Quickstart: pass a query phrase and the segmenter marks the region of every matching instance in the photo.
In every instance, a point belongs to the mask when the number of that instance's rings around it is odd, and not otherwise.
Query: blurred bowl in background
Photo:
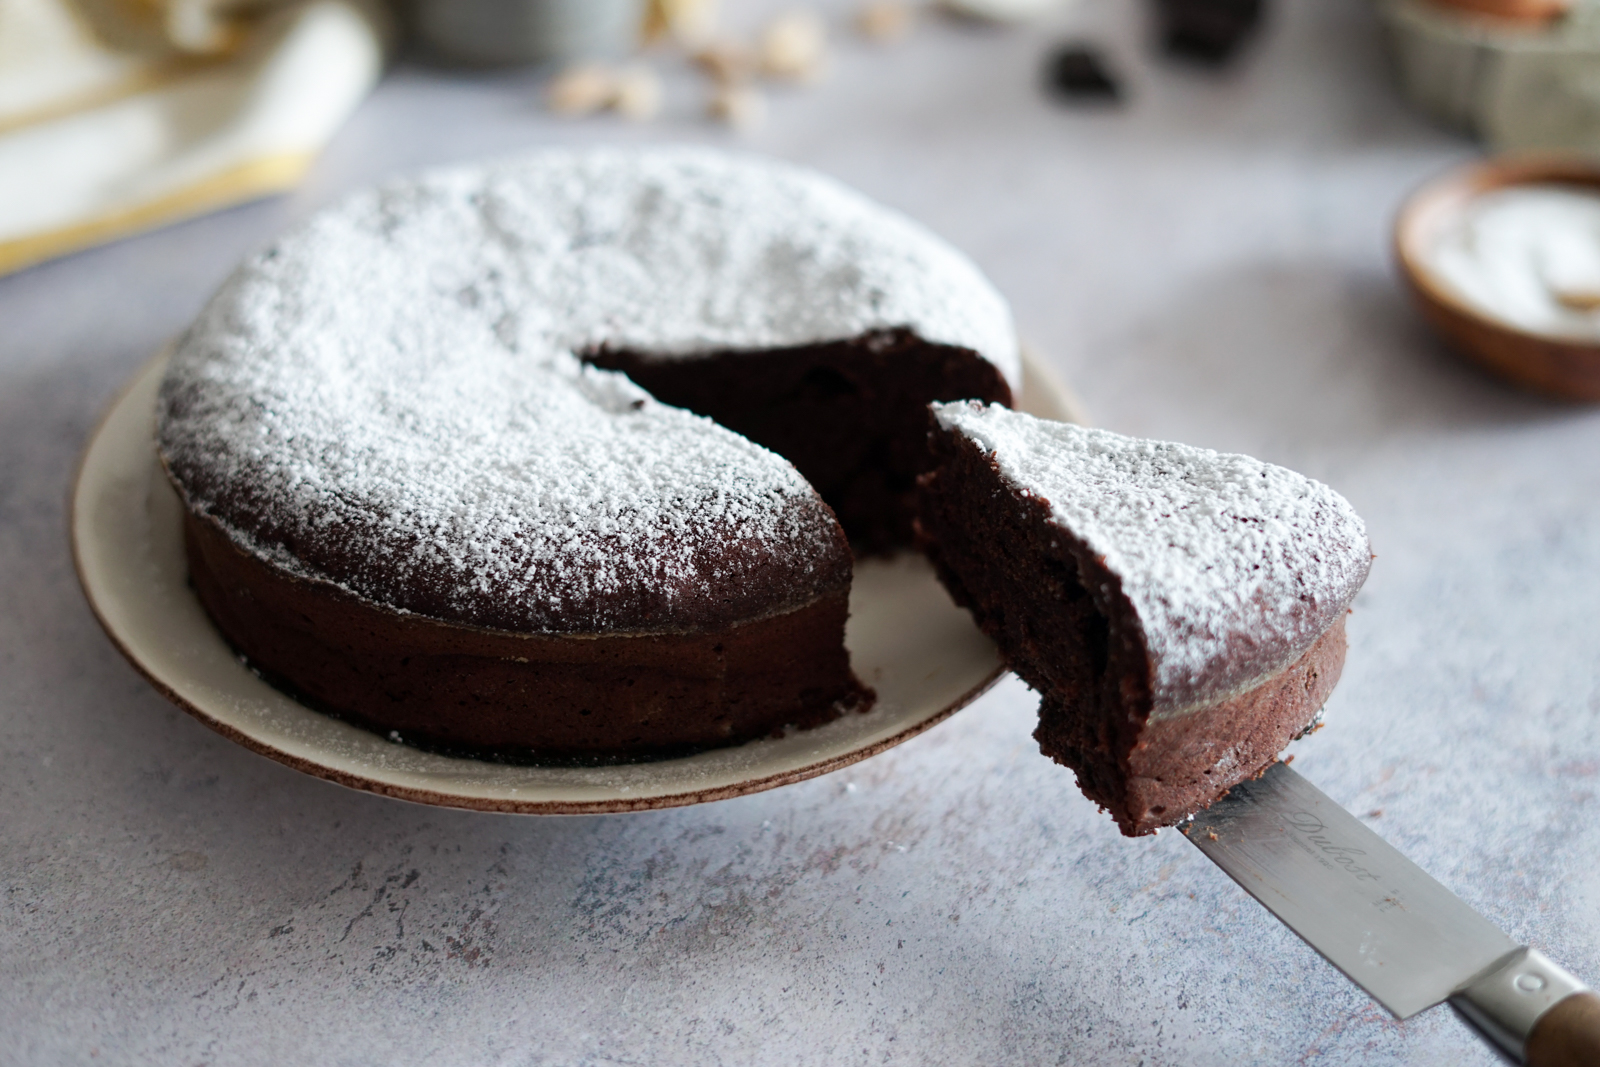
[[[1473,201],[1488,193],[1516,186],[1558,185],[1591,189],[1600,197],[1600,161],[1570,156],[1496,158],[1460,168],[1426,184],[1404,202],[1394,226],[1394,252],[1409,291],[1428,322],[1461,353],[1508,381],[1544,394],[1571,400],[1600,401],[1600,341],[1532,332],[1517,327],[1474,306],[1445,281],[1433,265],[1433,251],[1449,227],[1459,225]]]
[[[1575,0],[1431,0],[1435,5],[1497,19],[1536,23],[1543,23],[1567,14],[1573,8]]]
[[[1564,4],[1533,0],[1377,0],[1402,92],[1415,107],[1442,125],[1475,135],[1496,151],[1600,150],[1600,3],[1587,0],[1563,11]],[[1487,7],[1498,8],[1498,15],[1487,14]]]
[[[470,66],[497,66],[613,57],[630,53],[638,47],[645,21],[646,0],[412,0],[411,25],[414,34],[431,54],[444,61]]]

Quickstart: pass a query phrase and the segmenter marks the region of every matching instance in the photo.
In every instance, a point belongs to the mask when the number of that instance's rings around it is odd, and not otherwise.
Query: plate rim
[[[403,785],[354,773],[276,747],[219,718],[184,695],[138,656],[110,618],[100,598],[113,599],[109,590],[97,590],[85,562],[84,477],[97,444],[143,380],[170,356],[170,344],[139,366],[105,406],[80,451],[70,483],[67,514],[69,540],[75,575],[91,612],[113,646],[157,693],[211,730],[246,749],[299,772],[354,790],[424,805],[482,812],[531,815],[577,815],[616,814],[684,807],[763,792],[827,774],[878,755],[939,725],[986,693],[1008,673],[1003,662],[951,702],[889,736],[788,769],[715,786],[642,796],[587,800],[527,799],[471,795]],[[1023,345],[1024,391],[1033,383],[1039,400],[1073,422],[1083,422],[1075,396],[1028,346]],[[460,757],[440,757],[498,768],[503,764]],[[280,694],[308,712],[322,715],[287,694]]]

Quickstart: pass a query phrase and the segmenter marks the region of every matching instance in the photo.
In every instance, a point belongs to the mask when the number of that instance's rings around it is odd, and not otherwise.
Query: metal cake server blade
[[[1534,950],[1522,947],[1292,769],[1277,762],[1258,779],[1243,782],[1182,828],[1188,839],[1315,950],[1398,1018],[1405,1019],[1446,999],[1501,1048],[1521,1062],[1568,1062],[1534,1056],[1539,1043],[1529,1041],[1537,1025],[1547,1046],[1551,1034],[1578,1040],[1579,1057],[1592,1049],[1596,1058],[1570,1061],[1600,1063],[1600,1001],[1579,981]]]

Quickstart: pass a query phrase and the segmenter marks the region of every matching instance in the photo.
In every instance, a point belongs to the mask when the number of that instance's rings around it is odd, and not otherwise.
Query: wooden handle
[[[1524,1060],[1528,1067],[1600,1067],[1600,996],[1593,992],[1579,992],[1562,999],[1538,1018],[1525,1044]]]

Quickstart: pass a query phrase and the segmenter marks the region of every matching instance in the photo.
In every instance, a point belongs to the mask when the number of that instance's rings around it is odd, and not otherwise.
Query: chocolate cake
[[[929,465],[924,408],[930,400],[975,396],[1005,402],[1019,379],[1014,332],[1005,303],[969,261],[921,228],[823,177],[785,164],[695,149],[549,151],[498,165],[449,169],[354,195],[244,263],[178,342],[158,402],[158,452],[187,510],[186,542],[194,587],[218,628],[255,669],[317,707],[408,742],[450,751],[537,762],[661,757],[818,723],[871,699],[851,674],[842,638],[853,559],[847,535],[874,549],[907,541],[914,479]]]
[[[1371,556],[1363,524],[1344,499],[1321,483],[1254,459],[1042,420],[996,406],[974,402],[933,405],[937,468],[922,479],[918,533],[949,591],[996,641],[1011,668],[1042,695],[1037,739],[1043,752],[1074,770],[1085,794],[1110,811],[1125,834],[1137,836],[1180,821],[1269,764],[1289,741],[1310,728],[1339,676],[1345,652],[1344,617],[1368,572]]]

